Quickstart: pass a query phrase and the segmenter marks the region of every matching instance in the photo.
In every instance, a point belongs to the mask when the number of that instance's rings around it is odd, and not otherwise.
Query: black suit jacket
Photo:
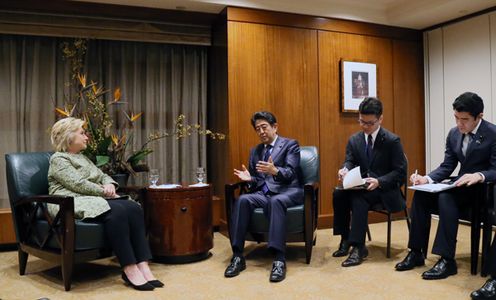
[[[350,170],[355,167],[359,166],[363,177],[370,177],[377,178],[379,182],[380,196],[383,203],[387,210],[393,212],[402,211],[405,207],[405,202],[400,191],[400,187],[406,180],[407,165],[406,160],[399,137],[385,129],[381,127],[376,137],[373,150],[373,156],[370,162],[367,158],[366,153],[366,148],[365,135],[362,131],[357,133],[350,137],[346,149],[346,156],[344,166]]]
[[[461,165],[458,177],[466,173],[470,173],[481,172],[485,177],[486,181],[496,181],[496,125],[486,121],[482,120],[473,141],[469,144],[466,152],[466,156],[464,156],[461,149],[464,136],[456,127],[452,128],[447,136],[444,160],[439,167],[427,175],[436,182],[439,182],[450,177],[460,161]]]
[[[249,171],[252,177],[250,186],[252,192],[261,190],[264,181],[271,192],[279,194],[284,193],[288,195],[292,201],[302,202],[303,188],[301,177],[300,160],[300,149],[297,141],[279,136],[272,150],[271,155],[274,165],[280,170],[276,176],[268,175],[257,172],[256,165],[258,162],[263,160],[264,148],[264,144],[260,144],[253,148],[250,153],[249,166]]]

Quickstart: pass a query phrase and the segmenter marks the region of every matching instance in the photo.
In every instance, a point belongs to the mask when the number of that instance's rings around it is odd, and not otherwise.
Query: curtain
[[[84,71],[87,75],[88,82],[93,80],[112,92],[117,87],[121,87],[122,101],[127,101],[126,108],[136,113],[143,112],[142,116],[137,122],[132,148],[139,149],[150,133],[157,131],[172,131],[175,120],[179,114],[184,114],[188,123],[206,126],[207,68],[207,47],[98,40],[90,40],[84,62]],[[0,35],[0,123],[1,137],[0,150],[2,155],[15,152],[50,151],[49,131],[56,118],[54,111],[55,106],[61,106],[68,95],[67,83],[70,82],[70,68],[67,61],[63,59],[60,44],[65,39],[27,36]],[[154,152],[146,158],[149,167],[160,169],[160,183],[194,183],[194,170],[200,166],[206,167],[206,138],[195,134],[184,139],[166,138],[155,142],[152,146]],[[0,207],[9,207],[5,172],[0,172]],[[147,173],[139,173],[136,177],[131,179],[131,184],[147,184]],[[5,160],[0,159],[0,169],[5,170]],[[107,102],[112,97],[112,93],[107,93]],[[116,117],[121,118],[120,112],[115,112]]]

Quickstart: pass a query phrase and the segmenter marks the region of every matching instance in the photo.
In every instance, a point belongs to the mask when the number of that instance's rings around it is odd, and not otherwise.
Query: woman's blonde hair
[[[74,133],[81,128],[82,128],[85,122],[83,120],[71,117],[67,117],[56,122],[53,126],[51,132],[51,141],[52,145],[57,152],[66,152],[68,147],[72,142]]]

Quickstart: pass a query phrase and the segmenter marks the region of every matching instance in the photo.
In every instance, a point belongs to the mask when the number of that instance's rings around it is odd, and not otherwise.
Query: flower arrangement
[[[119,87],[113,91],[111,99],[105,102],[105,96],[111,92],[92,81],[88,82],[86,76],[80,73],[83,59],[86,49],[86,40],[75,39],[73,43],[65,42],[61,44],[64,58],[69,60],[71,64],[72,86],[75,92],[72,98],[66,96],[63,107],[56,107],[55,112],[62,117],[76,117],[85,120],[85,129],[89,138],[87,147],[83,153],[87,156],[100,168],[106,173],[110,175],[125,173],[135,174],[136,172],[149,170],[143,160],[154,151],[150,147],[153,142],[168,137],[179,139],[187,137],[195,133],[219,140],[225,139],[225,134],[217,133],[202,128],[199,124],[188,124],[184,115],[180,114],[176,119],[174,129],[170,132],[152,132],[139,150],[133,151],[129,149],[133,141],[135,124],[142,116],[144,112],[134,112],[124,109],[127,102],[121,100],[121,91]],[[116,123],[112,117],[119,114],[123,116],[124,122]],[[111,110],[116,110],[118,114],[112,112]]]

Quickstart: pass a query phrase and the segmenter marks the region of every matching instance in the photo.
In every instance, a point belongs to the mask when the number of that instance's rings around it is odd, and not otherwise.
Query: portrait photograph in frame
[[[341,108],[342,112],[358,112],[359,105],[365,97],[377,97],[377,68],[376,64],[363,62],[352,61],[341,59]]]

